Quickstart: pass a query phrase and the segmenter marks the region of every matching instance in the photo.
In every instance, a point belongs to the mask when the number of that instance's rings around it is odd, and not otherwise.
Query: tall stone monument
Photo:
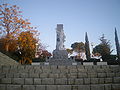
[[[63,28],[63,24],[57,24],[56,33],[56,48],[53,52],[53,59],[60,60],[68,59],[68,54],[66,50],[65,49],[64,43],[65,41],[65,37],[66,39]]]
[[[65,50],[64,45],[65,39],[65,35],[63,29],[63,24],[57,24],[56,33],[57,37],[56,35],[57,39],[56,37],[56,49],[59,50]]]
[[[53,52],[53,57],[46,60],[47,63],[48,61],[49,65],[72,65],[72,62],[74,65],[75,60],[74,59],[70,59],[68,58],[68,54],[66,50],[65,49],[64,43],[65,41],[66,36],[65,36],[63,28],[63,24],[57,24],[56,33],[56,48]]]

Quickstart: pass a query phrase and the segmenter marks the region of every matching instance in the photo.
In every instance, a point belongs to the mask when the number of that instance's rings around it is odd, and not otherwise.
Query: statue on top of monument
[[[64,44],[66,36],[65,38],[65,36],[63,28],[63,24],[57,24],[56,32],[57,34],[56,47],[57,50],[65,50]]]

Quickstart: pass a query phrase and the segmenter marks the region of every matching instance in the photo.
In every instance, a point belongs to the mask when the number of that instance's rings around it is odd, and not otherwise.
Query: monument
[[[65,38],[66,38],[63,30],[63,24],[57,24],[56,33],[57,36],[55,37],[57,37],[56,42],[56,49],[59,50],[65,50],[64,46]]]
[[[65,36],[63,28],[63,24],[57,24],[56,33],[56,48],[53,52],[53,57],[46,60],[48,64],[49,63],[51,65],[70,65],[74,64],[75,60],[73,59],[68,59],[68,54],[65,48],[65,45],[64,44],[66,36]]]
[[[65,49],[65,48],[64,44],[66,36],[65,36],[63,28],[63,24],[57,24],[56,33],[56,48],[53,52],[53,59],[59,60],[68,59],[68,54],[66,50]]]

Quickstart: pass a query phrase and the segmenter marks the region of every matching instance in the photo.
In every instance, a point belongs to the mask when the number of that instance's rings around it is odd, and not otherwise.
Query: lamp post
[[[38,50],[38,45],[40,44],[36,43],[36,47],[35,58],[39,57],[38,56],[37,54]]]

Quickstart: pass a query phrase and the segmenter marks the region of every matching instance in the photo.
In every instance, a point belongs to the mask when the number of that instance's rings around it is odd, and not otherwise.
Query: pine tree
[[[115,40],[116,48],[118,59],[120,59],[120,47],[118,38],[117,33],[116,27],[115,29]]]
[[[90,60],[90,51],[88,38],[87,33],[86,31],[85,40],[85,51],[87,60]]]

